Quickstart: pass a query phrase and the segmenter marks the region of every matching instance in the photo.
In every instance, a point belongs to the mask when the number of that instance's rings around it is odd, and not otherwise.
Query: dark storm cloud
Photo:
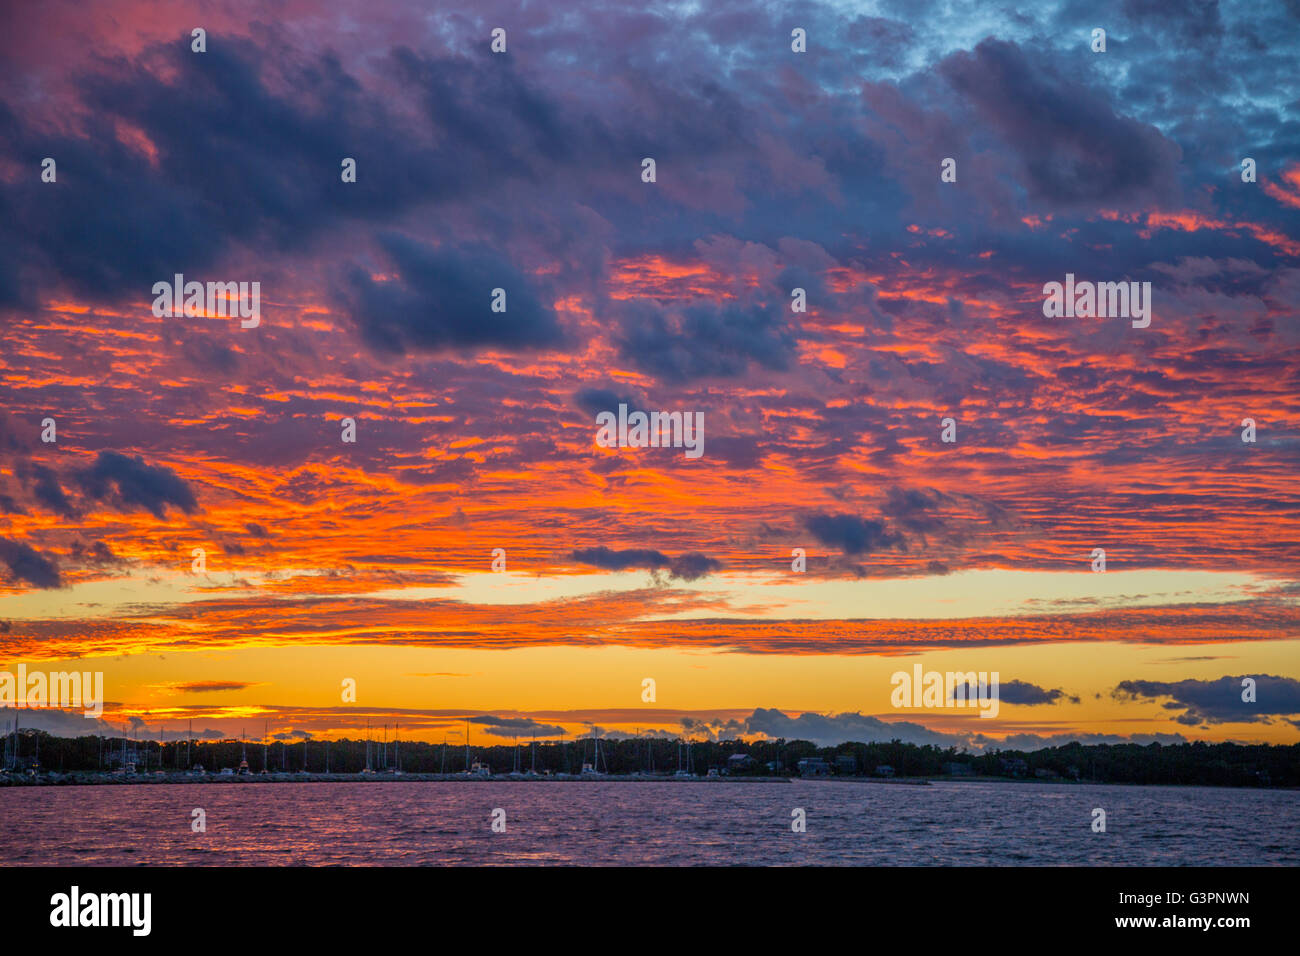
[[[469,722],[483,727],[487,734],[503,738],[526,737],[567,737],[567,731],[561,726],[541,723],[532,718],[522,717],[500,717],[489,715],[468,718]]]
[[[77,473],[76,480],[86,495],[96,500],[107,501],[124,510],[144,509],[160,519],[164,517],[168,506],[173,506],[186,513],[194,512],[198,507],[196,499],[187,484],[168,467],[148,465],[140,456],[133,457],[110,451],[101,451],[92,466]]]
[[[787,368],[795,350],[795,337],[785,323],[784,312],[774,305],[722,306],[699,304],[668,308],[651,301],[637,301],[622,305],[616,341],[622,357],[632,365],[668,383],[680,383],[709,377],[730,378],[741,376],[755,366],[773,371]]]
[[[95,561],[101,563],[119,563],[123,560],[112,552],[111,548],[103,541],[95,541],[91,547],[90,554]]]
[[[61,586],[61,577],[57,565],[50,559],[42,555],[29,545],[0,537],[0,561],[6,565],[13,579],[31,584],[38,588],[56,588]]]
[[[573,559],[579,562],[607,570],[619,571],[643,567],[653,570],[668,566],[669,559],[664,553],[651,549],[633,549],[613,550],[604,546],[574,550],[571,555]]]
[[[456,143],[456,152],[444,149],[437,154],[436,178],[450,195],[482,186],[485,182],[519,177],[539,179],[544,168],[574,162],[577,130],[559,103],[518,73],[509,59],[484,54],[476,59],[428,58],[404,46],[393,51],[392,60],[399,78],[419,91],[430,122],[447,141]],[[484,103],[494,104],[492,110],[484,110]]]
[[[1075,704],[1080,703],[1080,698],[1059,689],[1046,689],[1032,683],[1018,680],[1001,681],[998,690],[998,698],[1001,702],[1028,706],[1059,703],[1064,700]],[[954,690],[953,699],[973,699],[978,688],[972,685],[963,684],[964,690]]]
[[[31,302],[57,280],[96,300],[146,292],[154,281],[207,268],[233,252],[253,250],[268,264],[299,250],[315,251],[333,227],[388,223],[420,204],[442,205],[431,227],[446,236],[471,221],[480,237],[503,240],[530,230],[549,248],[572,252],[570,267],[594,275],[603,251],[574,239],[602,215],[611,222],[643,219],[641,193],[631,193],[642,155],[691,156],[673,177],[708,202],[713,192],[741,201],[733,175],[742,167],[744,182],[759,184],[789,180],[792,169],[771,170],[773,142],[742,98],[722,84],[664,74],[658,63],[622,88],[635,106],[599,96],[589,107],[576,107],[563,71],[519,71],[513,56],[426,54],[401,45],[379,53],[367,64],[365,81],[333,53],[299,48],[274,29],[256,41],[227,33],[201,57],[173,42],[81,66],[77,85],[85,110],[85,135],[55,133],[19,99],[0,103],[0,155],[24,169],[36,169],[45,155],[58,160],[57,186],[22,176],[0,198],[0,240],[14,253],[0,265],[0,303]],[[340,182],[341,158],[357,159],[356,183]],[[230,352],[192,358],[230,366]],[[687,198],[679,189],[671,205]]]
[[[1178,723],[1193,726],[1204,724],[1270,722],[1273,718],[1300,715],[1300,679],[1269,675],[1241,675],[1209,680],[1190,679],[1174,682],[1163,682],[1140,680],[1122,681],[1112,693],[1117,699],[1163,701],[1165,709],[1183,711],[1174,718]],[[1246,676],[1256,681],[1255,702],[1243,701],[1243,680]]]
[[[180,353],[201,372],[219,373],[224,376],[233,378],[240,365],[239,355],[234,349],[214,342],[207,338],[189,337],[183,339],[180,345]]]
[[[256,242],[267,252],[301,247],[331,225],[348,220],[383,222],[419,202],[462,198],[509,178],[541,176],[528,168],[531,155],[556,163],[570,158],[552,107],[506,66],[484,71],[460,59],[421,60],[408,50],[395,50],[388,68],[406,82],[424,81],[429,105],[424,128],[415,132],[388,111],[385,95],[365,90],[332,53],[277,55],[275,38],[262,47],[239,36],[225,36],[200,57],[173,43],[148,49],[131,61],[120,57],[81,76],[80,87],[89,110],[88,136],[54,135],[19,117],[10,105],[0,101],[0,151],[19,165],[38,169],[42,157],[53,156],[59,165],[56,187],[25,176],[0,198],[0,222],[25,224],[21,232],[0,227],[8,255],[0,269],[0,303],[19,302],[19,277],[57,276],[85,296],[97,298],[125,292],[143,296],[155,281],[210,266],[238,243]],[[153,148],[148,158],[117,134],[123,128],[141,131]],[[344,185],[340,177],[342,157],[357,159],[357,181]],[[220,352],[209,359],[230,364],[232,356]]]
[[[432,246],[396,233],[384,233],[377,239],[400,274],[396,280],[376,281],[361,267],[353,267],[348,276],[351,314],[363,339],[378,352],[393,354],[449,348],[466,350],[481,347],[532,348],[561,345],[564,338],[553,310],[542,304],[530,283],[513,266],[487,247],[469,246],[456,249]],[[492,311],[493,289],[505,289],[506,309],[501,313]]]
[[[629,415],[633,410],[643,410],[638,402],[629,396],[604,388],[583,388],[574,394],[574,401],[578,408],[590,415],[594,416],[604,411],[616,412],[620,404],[624,404],[628,406]]]
[[[1043,54],[1029,55],[1013,42],[985,39],[970,52],[957,52],[939,64],[939,70],[1011,150],[1023,169],[1023,183],[1033,197],[1062,205],[1153,203],[1175,197],[1181,149],[1151,125],[1118,114],[1107,95],[1067,77]]]
[[[898,526],[910,532],[924,534],[942,531],[946,523],[934,513],[943,505],[946,498],[941,492],[917,488],[890,487],[882,512]]]
[[[769,57],[778,14],[756,5],[675,18],[648,11],[631,17],[591,4],[593,23],[610,35],[599,50],[584,50],[600,67],[629,73],[617,93],[577,87],[564,63],[578,39],[559,18],[540,17],[553,38],[534,63],[476,52],[468,56],[401,45],[377,52],[367,72],[329,52],[302,51],[274,31],[259,42],[228,34],[202,57],[173,42],[98,64],[78,79],[87,110],[88,135],[51,135],[14,102],[0,105],[0,152],[22,167],[54,154],[61,164],[57,188],[23,177],[0,200],[0,223],[23,223],[22,231],[0,229],[0,244],[16,252],[0,269],[0,296],[19,279],[64,279],[92,298],[145,290],[175,271],[203,270],[237,247],[255,249],[272,263],[302,247],[316,252],[336,225],[386,224],[423,203],[439,207],[428,228],[444,239],[463,230],[495,246],[528,242],[565,259],[558,276],[594,283],[608,254],[635,242],[655,250],[721,231],[775,244],[797,213],[800,236],[836,253],[866,217],[879,239],[903,236],[907,203],[931,196],[930,158],[942,147],[960,154],[967,103],[1017,159],[1014,170],[961,168],[972,198],[951,198],[943,218],[958,234],[954,250],[968,255],[988,223],[976,194],[993,181],[1017,176],[1031,197],[1073,202],[1092,213],[1098,200],[1138,202],[1176,194],[1178,150],[1152,124],[1129,116],[1107,73],[1071,79],[1056,50],[992,39],[919,70],[909,83],[878,79],[887,57],[862,55],[864,42],[913,63],[939,24],[844,16],[821,6],[808,10],[814,53],[791,64],[807,72],[799,89],[751,75]],[[641,305],[626,308],[615,342],[633,366],[672,382],[790,368],[794,347],[781,304]],[[429,307],[428,289],[406,281],[384,290],[358,265],[375,321],[357,323],[371,345],[388,351],[453,346],[466,330],[440,316],[402,321],[388,312]],[[1212,3],[1163,14],[1144,0],[1125,9],[1134,22],[1207,36],[1222,18]],[[877,158],[897,152],[884,130],[891,127],[926,171],[923,178],[881,176]],[[555,344],[555,329],[547,321],[533,338],[492,324],[482,336],[497,347]],[[193,364],[229,374],[239,368],[236,352],[183,344]],[[799,283],[823,306],[826,286],[814,268],[793,262],[780,285]],[[866,111],[834,95],[868,65],[873,84]],[[664,176],[653,190],[635,190],[637,161],[658,154]],[[1014,258],[1059,257],[1059,239],[1022,242]],[[723,33],[732,52],[726,64],[709,61],[716,51],[700,38]],[[156,150],[156,165],[120,133],[139,129]],[[357,183],[339,182],[341,156],[358,159]],[[664,50],[676,50],[684,69],[662,70]],[[1205,235],[1167,237],[1207,252]],[[1102,254],[1070,248],[1080,269]],[[727,216],[701,207],[730,196]],[[1022,196],[1008,191],[1010,223]],[[895,316],[875,308],[882,329]],[[849,214],[833,193],[853,198]],[[598,219],[608,232],[585,234]],[[787,111],[770,106],[794,96]]]
[[[688,581],[692,581],[709,575],[721,569],[722,565],[720,561],[711,558],[699,552],[686,552],[670,560],[669,569],[670,576]]]
[[[0,452],[18,453],[27,451],[31,443],[28,437],[28,429],[19,425],[6,411],[0,409]]]
[[[81,294],[97,298],[123,292],[145,295],[153,282],[182,268],[191,269],[208,264],[225,245],[231,232],[212,228],[211,221],[223,219],[222,206],[175,185],[180,171],[159,181],[142,157],[117,141],[110,117],[119,104],[99,101],[107,115],[89,120],[90,136],[48,136],[22,124],[11,110],[0,107],[0,140],[9,144],[9,156],[35,169],[43,156],[52,156],[58,162],[58,183],[52,186],[27,177],[15,185],[0,221],[24,224],[23,236],[1,234],[23,272],[48,284],[55,275]],[[109,74],[87,83],[88,94],[115,98],[121,94],[127,107],[131,94],[141,98],[135,105],[144,107],[151,91],[166,90],[151,78],[137,74],[130,95],[108,91]],[[179,121],[186,111],[179,106],[180,89],[173,92],[179,101],[170,109],[178,141],[191,123]],[[229,150],[206,151],[204,166],[219,168],[213,157]],[[236,207],[249,192],[241,186],[229,195]],[[35,288],[22,289],[24,305],[34,299]],[[11,285],[7,304],[15,304],[19,290]],[[166,126],[161,124],[157,132],[165,135]]]
[[[115,554],[107,543],[101,540],[97,540],[89,544],[80,540],[73,543],[70,549],[70,555],[74,560],[87,562],[96,566],[119,566],[127,564],[126,560]]]
[[[46,466],[35,464],[33,470],[35,481],[32,487],[32,492],[38,502],[56,513],[70,517],[76,514],[75,510],[63,490],[56,474]]]
[[[951,494],[934,489],[893,486],[888,489],[880,512],[900,534],[923,545],[935,541],[947,544],[963,544],[974,534],[984,531],[1004,530],[1015,526],[1016,520],[997,504],[969,495],[959,493]]]
[[[867,519],[849,513],[821,513],[804,517],[804,527],[823,545],[836,548],[846,555],[868,555],[890,548],[901,547],[903,543],[901,536],[887,528],[885,522],[875,519]]]
[[[716,436],[710,438],[708,444],[708,454],[710,459],[723,463],[729,467],[743,470],[758,467],[767,451],[772,449],[792,453],[804,451],[794,447],[782,447],[747,436]]]
[[[634,568],[642,568],[653,571],[666,569],[671,577],[689,581],[704,577],[721,569],[722,563],[698,552],[686,552],[674,558],[654,549],[635,549],[615,550],[602,546],[572,551],[571,557],[578,562],[607,570],[622,571]]]

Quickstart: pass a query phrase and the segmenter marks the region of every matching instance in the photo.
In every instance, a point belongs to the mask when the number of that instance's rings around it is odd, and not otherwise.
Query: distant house
[[[838,774],[849,775],[856,774],[857,770],[857,762],[854,756],[846,754],[835,757],[835,768]]]
[[[820,758],[805,758],[799,760],[797,765],[800,775],[806,777],[821,776],[825,776],[829,775],[830,767],[826,761]]]
[[[135,765],[143,762],[143,752],[132,747],[124,752],[120,750],[110,750],[104,756],[106,761],[109,766],[120,766],[124,764]]]
[[[875,772],[877,776],[888,777],[893,777],[895,774],[895,769],[890,765],[882,764],[877,766]]]
[[[969,776],[973,774],[973,767],[969,763],[953,761],[942,764],[943,772],[948,775],[955,776]]]
[[[1003,775],[1015,777],[1025,776],[1028,771],[1028,766],[1024,760],[1017,758],[1000,758],[999,763],[1000,769]]]
[[[734,754],[727,758],[726,769],[731,772],[748,769],[757,765],[757,761],[748,754]]]
[[[783,769],[782,764],[778,760],[774,760],[767,763],[766,766],[769,771],[773,773],[780,773]]]

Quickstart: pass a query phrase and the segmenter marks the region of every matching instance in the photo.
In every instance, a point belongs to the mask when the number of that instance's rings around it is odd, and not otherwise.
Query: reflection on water
[[[378,783],[222,784],[17,788],[0,789],[0,858],[5,864],[362,865],[552,864],[765,865],[1294,865],[1300,862],[1299,793],[1286,791],[993,783],[940,783],[927,787],[824,781],[783,783],[395,782]],[[207,833],[191,833],[191,810],[206,810]],[[1106,809],[1107,833],[1090,831],[1094,807]],[[807,833],[791,832],[791,810],[806,810]],[[507,832],[491,832],[492,810],[505,809]]]

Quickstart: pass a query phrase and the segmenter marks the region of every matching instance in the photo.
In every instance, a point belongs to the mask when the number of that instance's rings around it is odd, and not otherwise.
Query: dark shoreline
[[[0,775],[0,789],[77,786],[124,786],[221,784],[226,785],[269,784],[438,782],[469,783],[672,783],[690,784],[827,783],[841,785],[928,786],[935,782],[962,784],[983,783],[1040,784],[1074,786],[1089,785],[1137,787],[1157,786],[1204,787],[1235,790],[1244,788],[1203,783],[1173,784],[1166,783],[1148,784],[1086,780],[989,776],[874,777],[860,776],[809,777],[728,775],[719,777],[628,774],[479,775],[426,773],[341,773],[195,774],[187,772],[136,774],[69,772],[35,776]],[[1294,787],[1254,787],[1249,789],[1295,791]]]
[[[762,776],[692,777],[687,778],[668,775],[626,774],[568,774],[536,775],[520,774],[468,775],[464,773],[301,773],[233,774],[180,772],[139,774],[70,772],[63,773],[54,772],[31,776],[0,776],[0,787],[95,786],[132,786],[158,784],[299,784],[341,782],[355,783],[440,782],[476,783],[509,782],[553,783],[562,782],[670,782],[688,784],[698,782],[721,783],[727,782],[766,783],[788,782],[798,778]],[[882,783],[895,781],[873,780]]]

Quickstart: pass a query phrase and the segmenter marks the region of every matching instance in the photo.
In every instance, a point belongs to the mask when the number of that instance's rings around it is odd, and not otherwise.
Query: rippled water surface
[[[191,865],[698,864],[961,865],[1294,865],[1300,862],[1300,793],[1256,790],[962,782],[917,786],[825,781],[782,783],[652,782],[390,782],[374,783],[220,784],[0,788],[0,861],[8,865],[186,864]],[[807,833],[791,832],[791,810],[800,807],[806,811]],[[1107,833],[1093,833],[1090,827],[1095,806],[1107,812]],[[490,826],[493,809],[505,809],[507,832],[495,835]],[[207,833],[191,832],[191,810],[206,810]]]

